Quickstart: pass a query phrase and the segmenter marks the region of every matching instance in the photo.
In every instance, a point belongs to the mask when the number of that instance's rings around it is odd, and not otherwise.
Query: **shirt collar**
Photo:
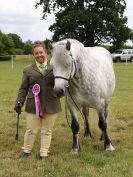
[[[35,60],[35,62],[38,68],[39,68],[40,64],[40,63]],[[45,66],[47,66],[47,60],[46,58],[44,63],[41,63]]]

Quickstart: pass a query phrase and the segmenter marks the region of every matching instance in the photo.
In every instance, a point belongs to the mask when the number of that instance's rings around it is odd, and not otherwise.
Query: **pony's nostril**
[[[56,93],[58,98],[59,97],[60,97],[64,96],[64,93],[63,89],[61,89]]]
[[[64,96],[64,91],[65,90],[61,89],[59,94],[61,95],[59,96]]]
[[[64,90],[62,89],[54,89],[54,96],[57,97],[61,97],[65,95]]]

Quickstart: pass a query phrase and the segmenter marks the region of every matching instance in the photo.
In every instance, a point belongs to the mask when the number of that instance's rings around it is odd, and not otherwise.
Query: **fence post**
[[[30,55],[29,53],[28,58],[30,61]]]
[[[126,56],[126,67],[127,65],[128,58]]]
[[[14,66],[13,56],[12,54],[11,58],[12,66],[12,71]]]

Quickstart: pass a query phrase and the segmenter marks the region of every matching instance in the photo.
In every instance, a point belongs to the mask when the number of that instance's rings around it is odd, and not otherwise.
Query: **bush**
[[[12,58],[12,56],[0,56],[0,61],[5,61],[13,59]]]

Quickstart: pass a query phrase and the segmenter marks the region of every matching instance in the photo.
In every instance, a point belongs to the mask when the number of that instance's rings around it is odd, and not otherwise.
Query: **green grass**
[[[11,67],[11,61],[0,62],[0,177],[132,177],[133,175],[133,63],[116,63],[114,64],[116,76],[116,90],[110,102],[108,121],[109,134],[116,149],[114,152],[106,152],[103,147],[103,143],[99,139],[101,133],[97,125],[98,118],[95,111],[91,110],[90,121],[93,138],[89,140],[83,138],[84,129],[83,128],[83,119],[79,117],[80,123],[80,132],[79,134],[81,149],[82,150],[79,155],[73,155],[70,153],[72,142],[72,133],[66,122],[64,111],[64,99],[62,99],[62,107],[63,111],[60,113],[55,125],[53,132],[53,137],[49,156],[46,161],[39,161],[36,157],[39,153],[40,142],[38,134],[34,145],[32,154],[30,158],[25,160],[19,159],[18,158],[23,142],[23,138],[25,130],[25,115],[24,110],[20,117],[19,137],[19,141],[15,141],[16,127],[16,121],[17,115],[13,110],[18,90],[21,80],[23,67],[32,62],[31,59],[22,59],[15,59],[13,71]]]

